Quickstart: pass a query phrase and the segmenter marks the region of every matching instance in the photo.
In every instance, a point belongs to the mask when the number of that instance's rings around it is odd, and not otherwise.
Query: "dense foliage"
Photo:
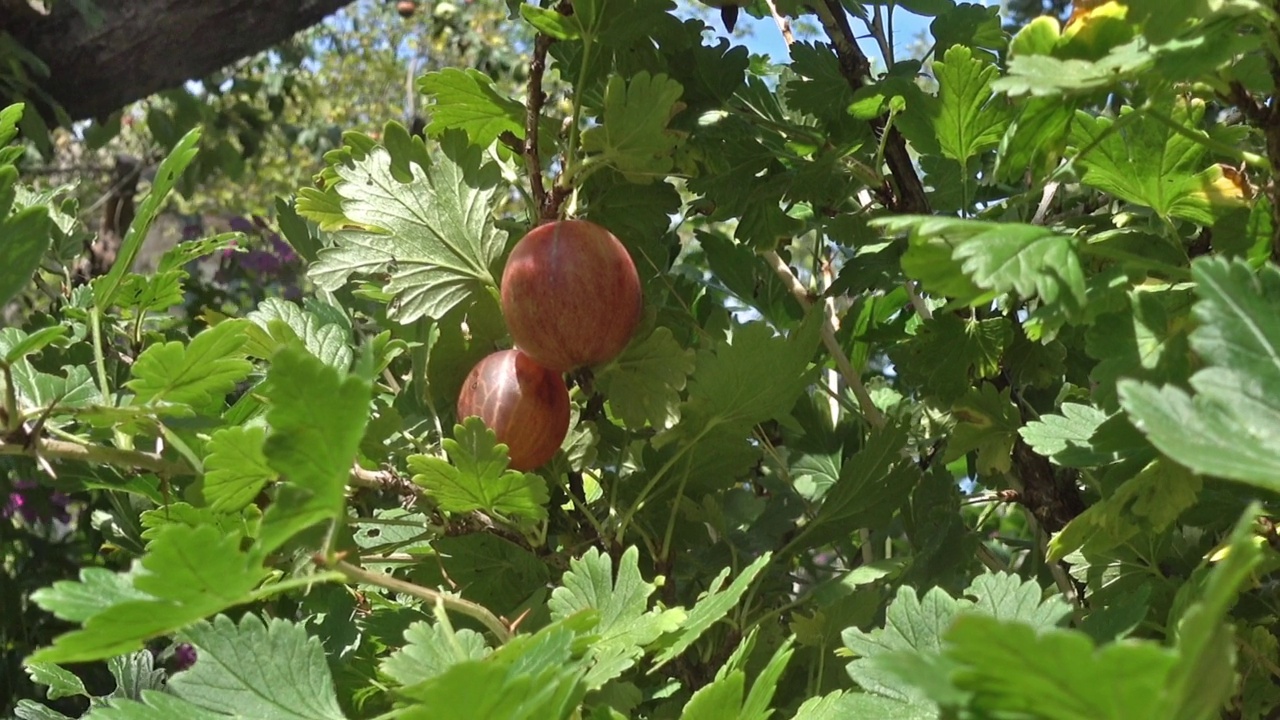
[[[341,135],[316,176],[254,224],[176,244],[147,275],[130,271],[157,212],[219,131],[194,128],[173,137],[109,272],[80,284],[67,269],[89,236],[74,202],[20,180],[19,105],[0,112],[0,300],[24,300],[22,324],[1,329],[4,617],[31,618],[4,638],[42,694],[17,703],[18,718],[744,718],[1021,718],[1146,720],[1275,717],[1280,710],[1280,612],[1275,591],[1280,464],[1280,118],[1280,14],[1263,0],[1079,2],[1067,23],[1045,15],[1009,32],[995,8],[944,0],[899,3],[932,23],[925,57],[895,58],[890,3],[754,1],[744,11],[775,19],[790,53],[781,65],[748,53],[662,0],[567,0],[546,6],[511,3],[515,61],[488,68],[433,66],[415,80],[426,122],[420,135],[398,122]],[[591,220],[620,239],[638,270],[645,310],[621,355],[568,373],[570,430],[548,463],[518,471],[484,421],[455,412],[465,379],[479,360],[510,346],[500,287],[510,249],[535,225],[568,218]],[[793,40],[792,20],[823,29],[814,41]],[[864,31],[883,52],[874,65],[857,41]]]

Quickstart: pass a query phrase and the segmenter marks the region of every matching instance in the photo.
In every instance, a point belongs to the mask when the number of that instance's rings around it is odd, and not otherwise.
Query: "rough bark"
[[[99,27],[90,28],[69,1],[55,3],[53,12],[45,17],[32,11],[24,4],[0,0],[0,27],[49,66],[50,76],[40,84],[73,119],[104,117],[127,104],[195,78],[203,77],[240,59],[284,41],[298,31],[314,25],[352,0],[95,0],[106,19]],[[0,97],[0,103],[18,99]]]

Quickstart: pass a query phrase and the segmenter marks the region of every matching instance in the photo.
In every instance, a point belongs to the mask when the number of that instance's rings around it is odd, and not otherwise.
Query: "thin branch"
[[[785,17],[781,15],[774,0],[766,0],[766,3],[770,10],[772,16],[788,48],[794,44],[795,40],[789,20]]]
[[[78,461],[127,469],[152,472],[164,477],[178,477],[196,475],[195,470],[186,463],[169,460],[158,454],[113,447],[37,437],[24,442],[0,441],[0,456],[24,456],[49,459]],[[353,464],[348,483],[353,486],[394,492],[404,495],[424,495],[424,490],[389,470],[369,470]]]
[[[855,370],[836,337],[834,319],[824,311],[821,331],[823,343],[833,358],[842,377],[857,399],[862,412],[869,424],[876,428],[884,427],[886,423],[883,415],[875,405],[862,381],[859,373]],[[806,290],[790,268],[775,251],[771,250],[763,253],[765,259],[803,308],[810,309],[811,303]]]
[[[530,62],[526,101],[525,136],[523,147],[523,153],[530,180],[531,192],[540,213],[540,220],[545,218],[548,205],[548,196],[545,188],[539,151],[539,127],[542,108],[547,98],[543,90],[543,79],[549,47],[555,41],[552,37],[539,33],[535,39],[533,54]]]
[[[923,187],[907,152],[904,140],[897,129],[880,120],[872,120],[871,124],[874,131],[881,135],[880,148],[895,180],[896,190],[877,189],[877,194],[885,200],[890,209],[899,212],[929,213],[929,208]],[[852,90],[858,92],[870,72],[870,63],[857,45],[842,8],[836,0],[822,0],[812,6],[821,19],[837,55],[843,75]],[[914,281],[909,280],[903,284],[913,309],[925,320],[932,320],[933,314]],[[778,11],[773,0],[766,0],[776,23],[789,49],[794,42],[789,23]],[[876,34],[883,51],[888,48],[886,57],[891,64],[892,48],[886,39],[882,39],[883,31]]]
[[[486,608],[470,601],[411,583],[386,574],[369,571],[341,560],[328,564],[322,556],[314,556],[313,561],[318,565],[331,567],[341,572],[355,582],[382,588],[418,598],[434,605],[438,603],[446,609],[475,619],[491,631],[501,644],[511,640],[512,634],[508,627],[499,618]]]
[[[1032,220],[1032,225],[1042,225],[1044,224],[1056,193],[1060,186],[1060,183],[1056,181],[1051,181],[1044,186],[1042,197]]]
[[[155,454],[106,446],[82,444],[45,438],[37,438],[28,443],[0,442],[0,455],[40,457],[85,462],[144,470],[170,477],[195,474],[188,465],[168,460]]]
[[[894,192],[889,208],[896,213],[913,214],[929,214],[929,208],[927,199],[902,135],[892,126],[886,131],[883,119],[869,121],[876,134],[886,133],[885,158],[893,180]],[[870,75],[871,69],[869,60],[858,46],[847,16],[839,0],[815,0],[811,6],[818,16],[836,54],[842,75],[851,89],[856,92],[864,87]]]
[[[868,29],[877,43],[887,67],[892,68],[894,61],[893,49],[889,37],[886,33],[884,19],[880,5],[876,4],[873,8],[874,13],[872,19],[866,22]]]
[[[349,477],[349,485],[376,490],[387,491],[407,496],[422,496],[426,493],[422,488],[403,478],[393,471],[388,469],[374,470],[369,470],[354,464]]]

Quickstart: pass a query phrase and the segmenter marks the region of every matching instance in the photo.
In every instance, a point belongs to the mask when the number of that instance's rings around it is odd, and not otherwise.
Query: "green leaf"
[[[770,706],[780,680],[794,652],[794,638],[789,638],[779,646],[770,660],[757,676],[742,705],[742,709],[739,716],[740,720],[768,720],[772,714]]]
[[[39,650],[29,659],[33,662],[81,662],[105,658],[140,649],[144,640],[175,632],[204,617],[250,600],[253,591],[269,573],[240,548],[241,537],[225,534],[211,525],[196,527],[175,523],[162,528],[141,562],[142,572],[132,575],[132,590],[125,599],[118,584],[110,585],[111,595],[94,597],[94,588],[54,587],[55,594],[37,598],[37,602],[51,602],[54,607],[71,607],[83,612],[89,602],[96,603],[101,610],[84,619],[84,628],[59,636],[51,647]],[[68,596],[79,598],[68,606]],[[98,579],[97,590],[106,585]]]
[[[53,709],[31,700],[24,699],[19,700],[15,708],[15,717],[19,720],[72,720],[71,718]]]
[[[680,143],[679,136],[667,129],[668,123],[678,111],[677,104],[683,92],[683,85],[662,74],[653,75],[642,70],[628,81],[618,74],[611,75],[608,82],[601,124],[583,131],[581,139],[584,152],[596,154],[594,161],[607,163],[619,171],[631,182],[643,183],[664,176],[673,169],[673,153]]]
[[[1017,184],[1030,169],[1034,178],[1043,177],[1053,169],[1065,148],[1073,113],[1073,105],[1063,102],[1061,96],[1048,97],[1036,97],[1023,99],[1001,141],[996,162],[996,175],[1003,181]]]
[[[265,514],[259,544],[259,553],[272,552],[300,530],[325,520],[336,520],[342,516],[346,484],[368,420],[372,386],[366,377],[344,374],[294,345],[276,352],[267,376],[268,398],[271,404],[266,418],[272,430],[263,447],[268,465],[286,479],[285,497],[278,497]]]
[[[440,717],[441,708],[449,708],[449,717],[459,720],[489,720],[493,718],[516,720],[567,720],[578,708],[586,692],[583,663],[574,652],[575,639],[588,631],[593,617],[579,616],[570,620],[553,624],[532,635],[517,636],[483,660],[472,660],[456,664],[440,675],[401,692],[419,703],[399,717],[414,720],[433,720]]]
[[[442,509],[451,512],[471,512],[476,510],[537,521],[545,518],[549,494],[545,481],[540,475],[507,469],[508,457],[504,446],[498,444],[494,433],[478,418],[468,418],[454,428],[454,437],[443,439],[442,446],[452,462],[426,455],[412,455],[407,459],[413,482],[425,488]]]
[[[922,148],[936,144],[943,156],[957,160],[963,167],[973,157],[998,145],[1010,121],[1010,114],[1000,100],[994,98],[991,83],[1000,74],[996,65],[975,58],[973,50],[963,45],[954,45],[947,50],[942,60],[936,61],[932,67],[940,89],[936,97],[923,97],[909,105],[897,122],[914,145]]]
[[[1197,472],[1241,481],[1269,489],[1280,488],[1280,339],[1280,270],[1270,265],[1255,274],[1246,262],[1202,258],[1191,266],[1200,298],[1193,310],[1199,325],[1190,337],[1192,347],[1209,365],[1195,374],[1189,383],[1197,391],[1194,397],[1176,386],[1157,387],[1132,381],[1123,381],[1118,385],[1121,404],[1158,450]]]
[[[999,223],[927,216],[899,216],[874,220],[870,223],[892,233],[910,232],[909,247],[902,264],[910,274],[915,266],[931,270],[929,277],[918,277],[930,290],[953,293],[965,290],[964,281],[939,265],[949,259],[941,255],[942,248],[950,247],[951,258],[976,289],[999,293],[1013,293],[1021,299],[1039,298],[1046,303],[1060,306],[1069,313],[1078,311],[1086,299],[1083,270],[1072,239],[1045,227],[1012,223]],[[985,302],[985,297],[970,291],[955,297],[965,303]]]
[[[1078,110],[1073,125],[1073,142],[1082,149],[1093,148],[1074,160],[1083,171],[1081,182],[1128,201],[1151,208],[1162,217],[1178,217],[1209,226],[1214,222],[1213,201],[1218,195],[1213,183],[1222,176],[1219,168],[1205,168],[1206,147],[1165,124],[1145,118],[1137,119],[1134,114],[1142,111],[1124,106],[1118,119],[1090,115]],[[1205,107],[1202,100],[1175,103],[1167,112],[1170,121],[1192,133],[1199,132]],[[1165,112],[1164,107],[1153,112]]]
[[[1012,452],[1017,433],[1021,425],[1021,416],[1010,396],[1010,387],[1000,391],[991,383],[984,382],[979,388],[972,388],[951,408],[952,417],[957,421],[947,445],[944,461],[949,462],[976,451],[978,473],[985,475],[998,475],[1009,471],[1012,465]]]
[[[992,81],[992,90],[1014,96],[1023,95],[1057,98],[1091,94],[1106,88],[1117,86],[1148,71],[1156,59],[1145,43],[1137,40],[1113,49],[1107,55],[1096,61],[1073,59],[1061,59],[1047,55],[1016,55],[1009,60],[1007,75]]]
[[[314,355],[329,365],[342,370],[350,369],[354,355],[351,345],[351,330],[349,325],[322,317],[291,302],[276,298],[268,298],[246,316],[254,324],[247,328],[248,342],[244,349],[249,355],[263,359],[270,359],[279,348],[291,342],[299,341]]]
[[[608,400],[611,412],[629,428],[642,430],[646,425],[658,430],[667,429],[680,419],[680,394],[685,387],[687,376],[694,371],[694,351],[681,347],[667,327],[657,327],[648,337],[638,342],[633,341],[616,360],[607,365],[596,377],[597,386]]]
[[[448,130],[457,129],[464,131],[472,145],[488,148],[503,132],[509,132],[522,139],[525,134],[524,126],[526,110],[523,104],[503,95],[488,76],[475,69],[446,68],[440,71],[425,74],[418,81],[419,90],[434,99],[427,131],[433,137],[438,137]],[[563,18],[559,13],[524,4],[522,11],[539,11]]]
[[[1021,436],[1034,451],[1060,465],[1068,467],[1086,467],[1104,463],[1112,458],[1095,450],[1091,438],[1107,418],[1107,414],[1091,406],[1074,403],[1063,403],[1060,408],[1062,415],[1044,414],[1037,419],[1029,422],[1018,431]]]
[[[316,261],[319,251],[323,246],[321,241],[298,213],[296,203],[290,203],[285,198],[277,197],[275,202],[276,220],[282,235],[289,244],[308,265]]]
[[[234,426],[216,431],[211,435],[206,447],[207,455],[204,461],[203,495],[211,510],[218,512],[236,512],[252,502],[266,484],[276,479],[277,473],[271,467],[264,452],[264,445],[267,434],[266,428],[259,426]]]
[[[900,5],[905,9],[918,15],[927,16],[936,16],[945,12],[955,7],[955,0],[900,0]]]
[[[828,124],[837,126],[849,119],[847,108],[855,102],[855,97],[841,71],[838,59],[826,46],[808,42],[796,42],[790,46],[791,62],[788,67],[797,77],[788,81],[785,86],[784,95],[789,106],[812,115]],[[872,117],[881,114],[877,111]]]
[[[8,145],[18,134],[18,124],[24,112],[25,107],[25,103],[16,103],[7,106],[0,110],[0,146]]]
[[[47,686],[46,695],[49,700],[55,700],[64,697],[89,696],[88,692],[80,678],[73,673],[58,665],[51,663],[28,663],[25,668],[33,683]]]
[[[522,4],[520,8],[520,15],[537,30],[558,40],[575,40],[581,37],[582,29],[575,15],[565,15],[552,9],[547,9],[532,5]]]
[[[446,623],[438,622],[434,625],[419,621],[412,624],[404,633],[404,645],[381,663],[380,670],[401,685],[414,685],[440,675],[453,665],[470,660],[480,660],[489,655],[490,651],[482,634],[468,629],[455,630]]]
[[[948,657],[962,665],[953,676],[956,685],[975,694],[971,705],[981,711],[1031,714],[1049,720],[1155,720],[1166,717],[1153,700],[1160,697],[1176,659],[1173,652],[1153,644],[1111,644],[1098,649],[1084,632],[1054,629],[1040,632],[1025,624],[976,615],[960,617],[946,636]]]
[[[882,656],[909,651],[919,654],[936,655],[942,651],[942,636],[962,608],[971,604],[967,601],[958,601],[939,588],[930,589],[922,599],[918,597],[914,588],[902,585],[887,609],[884,627],[868,632],[855,628],[846,629],[841,636],[846,649],[859,656],[847,665],[847,670],[853,681],[866,690],[887,697],[912,704],[924,705],[929,702],[924,693],[878,665],[877,660]]]
[[[1100,501],[1091,505],[1051,539],[1048,556],[1056,561],[1083,547],[1092,553],[1106,552],[1127,541],[1141,531],[1157,535],[1165,531],[1182,513],[1197,503],[1202,485],[1201,478],[1185,468],[1165,458],[1157,458],[1132,477],[1126,480]]]
[[[1235,604],[1241,591],[1256,574],[1264,559],[1261,541],[1254,533],[1261,506],[1254,502],[1243,513],[1228,540],[1221,559],[1209,573],[1199,598],[1183,615],[1177,626],[1177,649],[1179,656],[1170,676],[1170,694],[1165,705],[1166,716],[1182,720],[1205,720],[1219,716],[1222,706],[1235,694],[1236,684],[1234,669],[1236,653],[1235,632],[1227,615]]]
[[[299,216],[315,222],[319,230],[329,232],[343,230],[348,223],[342,210],[341,199],[331,185],[323,190],[313,187],[304,187],[299,189],[297,194],[296,211]],[[317,247],[317,258],[323,248]]]
[[[155,403],[160,401],[190,405],[197,408],[206,408],[232,391],[253,369],[252,363],[245,359],[242,349],[246,342],[245,321],[227,320],[200,332],[187,344],[175,341],[149,346],[137,359],[132,368],[133,379],[125,384],[135,392],[138,401]]]
[[[223,720],[234,716],[205,709],[165,692],[150,690],[142,693],[140,701],[128,700],[113,700],[110,705],[95,705],[83,716],[84,720],[171,720],[176,717],[185,720]]]
[[[42,328],[29,334],[17,328],[6,328],[0,332],[0,349],[3,349],[3,362],[12,365],[29,355],[37,353],[50,344],[62,339],[69,332],[67,327],[59,325]]]
[[[923,322],[914,335],[898,346],[890,349],[889,354],[899,375],[908,386],[919,388],[945,403],[951,403],[962,397],[972,384],[971,378],[994,377],[999,371],[1001,354],[1014,341],[1011,323],[1006,318],[993,318],[977,321],[963,319],[954,314],[945,313]],[[938,362],[945,357],[947,362]]]
[[[929,706],[936,700],[954,701],[961,697],[947,679],[948,662],[942,655],[948,630],[962,621],[964,615],[983,615],[998,621],[1018,621],[1018,627],[1034,631],[1045,631],[1068,617],[1072,608],[1058,596],[1044,599],[1044,592],[1035,581],[1024,581],[1014,574],[998,573],[978,576],[965,591],[966,598],[954,599],[939,587],[932,588],[920,599],[911,586],[902,586],[887,609],[884,628],[866,632],[854,627],[841,634],[846,648],[859,656],[846,667],[850,675],[863,689],[914,707]]]
[[[673,641],[654,658],[652,670],[656,670],[681,654],[717,622],[736,606],[754,579],[768,564],[772,557],[772,553],[765,553],[750,564],[724,589],[724,584],[730,573],[730,568],[724,568],[709,585],[707,590],[688,612],[687,618],[675,635]]]
[[[470,533],[453,537],[437,538],[431,541],[431,547],[439,558],[436,563],[425,563],[414,570],[413,579],[425,585],[451,589],[469,600],[481,604],[497,613],[511,616],[522,611],[531,598],[542,604],[551,578],[547,565],[536,555],[506,539],[485,533]]]
[[[861,450],[843,464],[838,480],[826,493],[816,516],[787,547],[815,547],[830,541],[848,537],[855,529],[873,521],[879,521],[892,515],[906,500],[921,478],[920,470],[913,462],[904,458],[902,453],[907,441],[906,427],[893,425],[873,432]]]
[[[802,318],[804,311],[777,274],[752,247],[737,243],[717,233],[701,232],[697,234],[698,243],[706,254],[706,262],[713,275],[714,284],[721,285],[743,303],[758,310],[767,322],[780,326],[788,326],[795,320]]]
[[[505,237],[494,228],[491,213],[498,176],[496,165],[481,165],[477,156],[468,168],[447,157],[437,157],[430,167],[411,164],[412,180],[404,184],[392,177],[390,155],[377,148],[362,160],[337,168],[343,215],[351,222],[371,230],[342,230],[332,235],[336,246],[321,251],[319,261],[310,268],[309,277],[321,287],[332,292],[342,287],[353,273],[368,276],[391,275],[382,290],[393,297],[388,314],[402,324],[424,317],[439,318],[455,306],[470,304],[478,293],[486,293],[497,286],[491,268],[504,249]]]
[[[913,704],[881,696],[864,693],[836,692],[825,696],[813,697],[803,703],[798,709],[792,720],[846,720],[850,718],[876,718],[876,720],[937,720],[938,714],[936,707],[931,704]]]
[[[81,569],[78,581],[62,580],[32,593],[32,599],[39,607],[63,620],[82,623],[94,615],[113,605],[149,598],[147,594],[134,589],[131,575],[127,573],[116,573],[101,567],[87,567]]]
[[[142,529],[141,538],[150,544],[164,527],[173,524],[183,524],[194,528],[206,525],[215,527],[227,535],[233,535],[242,539],[255,536],[262,512],[255,506],[245,512],[227,513],[218,513],[207,507],[197,507],[185,502],[173,502],[165,506],[144,511],[139,518]]]
[[[682,720],[736,720],[740,716],[746,675],[740,670],[734,670],[697,690],[685,705],[680,716]]]
[[[1052,627],[1061,623],[1070,616],[1072,609],[1069,603],[1059,595],[1055,594],[1046,599],[1042,588],[1033,580],[1023,581],[1018,575],[1002,572],[978,575],[964,592],[966,596],[974,599],[974,604],[965,612],[977,612],[997,619],[1018,621],[1040,630]]]
[[[27,286],[51,243],[53,226],[46,207],[30,206],[0,220],[0,270],[0,305],[6,304]]]
[[[147,276],[137,275],[127,276],[120,287],[116,301],[121,307],[132,309],[139,313],[162,312],[183,304],[184,298],[183,282],[188,276],[186,272],[181,270],[168,270]]]
[[[135,700],[139,699],[144,691],[163,690],[166,684],[166,673],[164,669],[155,667],[155,658],[150,650],[141,650],[127,655],[119,655],[108,660],[108,668],[117,683],[117,687],[109,697],[113,700],[121,698]]]
[[[201,129],[197,127],[191,130],[179,140],[157,169],[150,190],[138,205],[136,214],[121,244],[115,261],[108,273],[93,283],[95,305],[103,310],[112,304],[125,277],[129,273],[153,222],[172,189],[198,152],[197,146],[201,136]]]
[[[822,321],[821,312],[812,312],[800,327],[792,332],[791,337],[778,337],[765,323],[753,323],[736,327],[730,341],[698,353],[696,368],[689,381],[689,399],[682,410],[683,420],[674,430],[689,426],[701,428],[717,425],[749,426],[788,413],[800,393],[808,383],[812,370],[809,366],[818,344]]]
[[[645,582],[639,571],[637,547],[626,549],[619,562],[615,581],[611,557],[592,547],[582,558],[574,558],[561,580],[562,586],[554,589],[548,604],[553,619],[562,620],[588,609],[599,610],[600,620],[594,631],[596,639],[590,647],[589,654],[595,662],[584,679],[590,689],[597,689],[635,664],[644,648],[664,633],[676,630],[684,619],[683,610],[648,610],[649,600],[655,590],[655,585]]]
[[[199,706],[224,715],[285,720],[345,720],[346,716],[340,709],[322,646],[318,638],[310,637],[302,626],[276,617],[265,623],[254,614],[245,614],[238,625],[228,617],[219,615],[210,622],[200,622],[181,633],[180,638],[196,648],[197,661],[190,669],[171,678],[168,685],[170,692]]]

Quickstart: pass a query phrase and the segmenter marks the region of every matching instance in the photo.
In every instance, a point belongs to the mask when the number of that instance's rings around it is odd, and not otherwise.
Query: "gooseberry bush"
[[[663,0],[568,0],[546,5],[512,3],[512,22],[532,26],[527,86],[514,96],[473,68],[434,70],[417,80],[429,117],[423,136],[390,122],[374,137],[350,131],[313,184],[278,202],[272,221],[306,270],[304,294],[262,299],[244,313],[186,306],[192,261],[224,252],[243,235],[179,243],[149,276],[129,272],[148,226],[201,144],[193,130],[161,165],[110,272],[78,287],[61,268],[84,233],[68,203],[17,182],[16,106],[0,118],[0,298],[45,298],[0,335],[8,537],[93,539],[77,572],[23,597],[57,633],[22,652],[41,695],[18,702],[18,718],[593,718],[913,718],[1189,719],[1275,717],[1280,710],[1276,511],[1280,509],[1280,109],[1280,15],[1262,0],[1078,2],[1072,16],[1005,29],[995,8],[950,0],[751,2],[742,11],[776,21],[789,56],[755,57]],[[535,257],[563,297],[504,288],[516,242],[568,219],[616,238],[635,268],[640,308],[591,284],[605,275],[582,244]],[[923,57],[899,59],[888,19],[895,8],[930,19]],[[116,687],[84,680],[104,665]]]

